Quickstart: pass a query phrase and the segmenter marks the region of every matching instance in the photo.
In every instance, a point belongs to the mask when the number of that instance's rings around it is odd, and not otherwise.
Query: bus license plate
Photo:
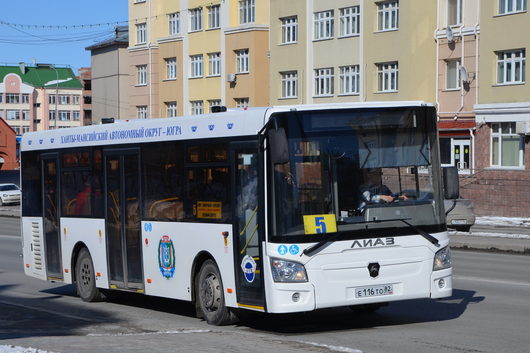
[[[388,284],[386,285],[372,286],[355,288],[355,296],[356,298],[367,297],[382,296],[387,295],[391,295],[394,293],[393,290],[393,286],[392,284]]]
[[[450,222],[454,225],[463,225],[467,224],[467,221],[466,220],[458,219],[457,220],[453,220]]]

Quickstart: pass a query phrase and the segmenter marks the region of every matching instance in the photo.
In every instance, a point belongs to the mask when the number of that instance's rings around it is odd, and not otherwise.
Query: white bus
[[[42,279],[76,285],[78,294],[84,301],[102,300],[108,290],[129,291],[194,302],[199,316],[215,326],[232,322],[235,313],[246,309],[270,313],[289,313],[344,306],[374,308],[389,302],[417,298],[443,298],[452,294],[452,269],[443,206],[443,180],[451,187],[452,178],[443,179],[440,164],[435,107],[422,102],[357,103],[291,106],[229,111],[207,115],[132,121],[29,133],[22,138],[22,228],[25,274]]]

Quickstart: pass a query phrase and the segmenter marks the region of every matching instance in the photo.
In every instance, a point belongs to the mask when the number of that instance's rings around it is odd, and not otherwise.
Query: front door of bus
[[[261,244],[263,230],[258,227],[259,221],[258,197],[259,193],[258,184],[258,161],[257,144],[237,144],[233,150],[232,158],[235,163],[233,170],[235,171],[235,195],[234,240],[235,264],[238,306],[246,308],[264,310],[265,302],[265,297],[263,281],[263,264]]]
[[[143,287],[143,278],[141,248],[140,219],[140,178],[139,155],[138,149],[105,150],[105,161],[106,199],[105,208],[107,244],[108,269],[111,288],[117,288],[141,291]]]
[[[42,189],[43,193],[43,207],[44,239],[46,259],[47,278],[51,280],[56,279],[63,279],[61,255],[61,242],[59,225],[60,217],[60,205],[58,191],[59,180],[58,167],[58,155],[54,153],[42,155],[42,175],[43,185]]]

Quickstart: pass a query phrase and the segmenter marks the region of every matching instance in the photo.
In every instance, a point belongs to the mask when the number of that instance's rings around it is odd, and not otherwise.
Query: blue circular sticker
[[[299,247],[296,245],[291,245],[289,248],[289,253],[292,255],[297,255],[299,252]]]
[[[285,245],[280,245],[277,250],[280,255],[284,255],[287,254],[288,250],[287,246]]]

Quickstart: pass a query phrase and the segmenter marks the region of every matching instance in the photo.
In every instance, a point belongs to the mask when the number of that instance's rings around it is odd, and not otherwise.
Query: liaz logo
[[[50,140],[51,143],[54,143],[54,140],[56,139],[52,138]]]
[[[192,126],[191,128],[192,132],[196,132],[197,130],[197,126]]]
[[[213,131],[215,127],[215,125],[211,124],[212,125],[208,125],[208,129],[211,131]]]
[[[364,248],[369,247],[386,246],[390,246],[395,245],[395,241],[393,237],[389,237],[387,238],[374,238],[370,239],[356,240],[352,243],[351,248]]]
[[[245,278],[247,282],[251,283],[254,282],[257,265],[253,258],[248,255],[245,255],[241,263],[241,268],[244,274]]]
[[[230,131],[233,127],[235,125],[232,123],[227,123],[227,127]]]
[[[159,267],[162,274],[166,279],[170,279],[174,276],[175,268],[175,252],[174,248],[173,243],[169,236],[163,235],[159,243],[158,252],[158,257]]]

